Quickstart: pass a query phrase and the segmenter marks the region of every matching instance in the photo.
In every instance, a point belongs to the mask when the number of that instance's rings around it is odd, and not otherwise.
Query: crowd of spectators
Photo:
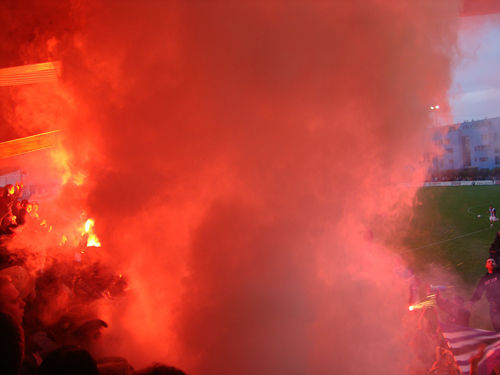
[[[470,312],[464,308],[463,299],[457,296],[450,299],[445,298],[441,295],[440,290],[421,282],[420,287],[419,296],[415,296],[415,306],[418,307],[418,300],[425,301],[424,305],[411,311],[409,315],[409,325],[408,340],[409,346],[416,360],[408,373],[415,375],[431,374],[436,375],[461,375],[460,370],[456,363],[455,359],[441,331],[440,322],[469,325]],[[412,288],[414,293],[415,285]]]
[[[479,281],[469,301],[467,301],[460,295],[453,293],[453,288],[448,294],[448,298],[444,298],[441,288],[445,290],[446,286],[434,286],[423,283],[412,273],[409,279],[410,291],[410,305],[414,304],[411,309],[413,318],[416,322],[416,331],[412,333],[409,341],[414,353],[420,364],[421,371],[415,371],[415,373],[446,374],[460,374],[452,353],[441,332],[441,324],[458,327],[469,327],[471,309],[478,300],[485,294],[490,307],[490,316],[493,330],[500,332],[500,268],[498,267],[500,258],[500,231],[495,234],[495,238],[489,249],[489,255],[485,266],[487,271]],[[470,375],[477,374],[479,361],[485,356],[485,345],[481,344],[469,359]],[[492,374],[500,374],[500,365],[493,370]],[[430,351],[431,347],[435,347],[435,355]]]
[[[177,368],[159,364],[137,371],[122,357],[100,356],[99,343],[102,331],[108,327],[107,323],[95,315],[95,311],[88,308],[93,302],[106,298],[126,298],[126,277],[116,275],[100,262],[80,257],[58,257],[46,262],[43,267],[34,271],[28,267],[26,253],[10,251],[5,242],[14,236],[25,234],[18,229],[31,221],[42,224],[39,214],[39,204],[23,198],[23,185],[17,184],[0,187],[0,374],[11,375],[61,375],[65,374],[114,375],[181,375],[186,374]],[[444,298],[438,289],[421,285],[412,271],[410,281],[410,304],[416,303],[419,299],[432,297],[435,303],[413,312],[415,330],[409,335],[408,341],[424,371],[414,373],[456,374],[460,373],[447,344],[440,332],[438,321],[461,326],[469,326],[470,310],[462,297]],[[490,257],[498,264],[500,256],[500,231],[489,249]],[[471,357],[472,374],[483,353],[480,349],[477,355]]]
[[[487,180],[491,180],[495,181],[500,180],[500,168],[489,169],[485,168],[481,168],[473,167],[474,168],[459,169],[441,170],[438,172],[431,173],[426,179],[427,182],[448,181],[472,181]]]
[[[491,176],[482,177],[484,176],[469,176],[465,177],[457,176],[442,175],[440,176],[432,176],[426,179],[426,182],[450,181],[474,181],[491,180],[493,181],[497,179]]]
[[[99,309],[92,309],[93,303],[108,299],[126,299],[126,277],[114,273],[98,261],[81,257],[77,260],[71,256],[60,256],[44,261],[44,266],[34,270],[29,264],[28,254],[18,251],[11,251],[7,245],[9,239],[27,234],[18,227],[25,225],[30,225],[29,221],[41,223],[38,212],[38,204],[23,198],[23,185],[17,184],[1,187],[0,212],[1,217],[0,234],[0,374],[5,375],[135,375],[185,375],[184,372],[174,367],[159,364],[137,371],[122,357],[101,356],[100,344],[102,331],[109,325],[97,316]]]
[[[28,215],[37,215],[38,205],[36,202],[30,202],[25,199],[20,199],[23,195],[23,185],[19,183],[15,185],[9,184],[1,188],[0,207],[0,235],[13,234],[14,228],[24,224]]]
[[[429,174],[426,179],[426,182],[449,181],[485,181],[483,180],[500,181],[500,168],[489,169],[483,168],[467,168],[465,169],[456,169],[444,170],[437,172]]]

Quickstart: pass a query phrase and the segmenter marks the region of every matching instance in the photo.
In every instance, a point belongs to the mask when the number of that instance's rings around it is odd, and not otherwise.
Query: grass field
[[[418,203],[415,208],[411,226],[411,230],[404,242],[415,257],[417,271],[433,263],[443,265],[448,269],[457,271],[467,284],[475,284],[480,277],[485,272],[484,263],[489,254],[488,250],[495,237],[496,232],[500,230],[500,222],[495,223],[493,228],[489,228],[489,217],[488,208],[490,204],[500,210],[500,185],[487,186],[428,187],[420,189],[418,193]]]

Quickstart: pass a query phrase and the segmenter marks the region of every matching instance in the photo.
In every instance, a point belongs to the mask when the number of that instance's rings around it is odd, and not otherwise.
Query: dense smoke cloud
[[[95,217],[107,263],[129,275],[132,287],[128,304],[102,310],[111,325],[108,339],[119,352],[139,366],[154,360],[170,361],[194,374],[349,373],[404,373],[411,361],[401,324],[407,300],[407,284],[392,271],[400,263],[382,243],[405,230],[415,189],[397,188],[398,183],[420,181],[425,174],[423,134],[429,120],[428,105],[444,98],[449,84],[459,2],[371,1],[342,2],[112,2],[74,7],[60,18],[63,24],[71,20],[79,27],[54,31],[53,58],[61,59],[63,68],[60,86],[38,88],[50,92],[47,106],[58,100],[57,125],[65,129],[64,143],[73,167],[88,176],[81,188],[88,212]],[[35,112],[44,106],[34,99],[18,103],[18,110]],[[45,40],[22,47],[35,56]]]

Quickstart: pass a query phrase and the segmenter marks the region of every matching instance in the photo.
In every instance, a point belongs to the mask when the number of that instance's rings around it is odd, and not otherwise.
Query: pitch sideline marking
[[[468,233],[452,238],[444,240],[438,241],[422,246],[404,251],[403,253],[417,250],[443,243],[449,242],[454,240],[472,235],[487,230],[492,229],[489,227],[487,227],[482,229]]]
[[[482,207],[488,205],[486,204],[480,204],[482,205],[478,205],[472,206],[467,208],[467,213],[468,213],[475,216],[479,214],[482,216],[486,216],[486,212],[488,211],[481,211],[481,213],[473,212],[472,211],[473,208]]]

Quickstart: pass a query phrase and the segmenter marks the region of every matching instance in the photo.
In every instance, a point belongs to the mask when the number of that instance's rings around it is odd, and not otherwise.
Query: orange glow
[[[62,245],[66,244],[68,239],[67,238],[65,235],[62,235],[60,243],[60,245]]]
[[[71,160],[70,156],[64,148],[60,147],[53,150],[51,154],[52,158],[55,163],[61,170],[61,175],[62,183],[66,184],[70,182],[77,186],[81,186],[85,183],[86,175],[79,171],[73,171],[71,164]]]
[[[0,86],[14,86],[28,84],[53,82],[57,80],[57,77],[60,71],[60,62],[56,61],[57,62],[50,62],[26,65],[6,68],[0,69]]]
[[[81,172],[78,172],[72,176],[72,181],[75,185],[80,186],[85,182],[86,176],[86,175]]]

